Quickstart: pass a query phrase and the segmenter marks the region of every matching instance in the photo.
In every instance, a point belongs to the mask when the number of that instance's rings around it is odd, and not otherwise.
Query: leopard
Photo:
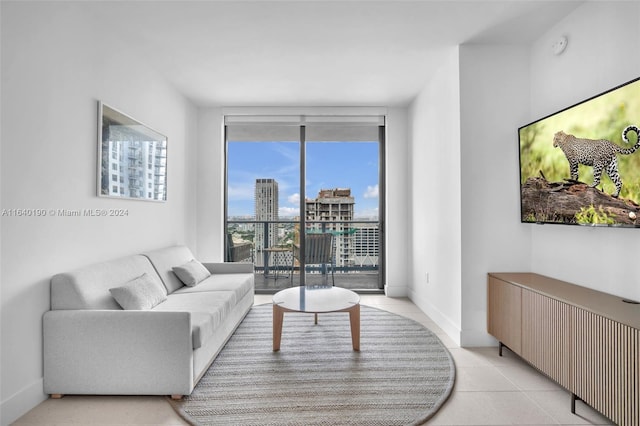
[[[595,188],[600,184],[602,173],[605,171],[615,185],[616,190],[612,197],[618,198],[622,187],[622,181],[618,169],[618,159],[617,154],[628,155],[633,153],[640,148],[640,130],[637,126],[629,125],[622,132],[622,138],[625,143],[630,144],[627,135],[630,131],[635,132],[638,138],[637,142],[631,148],[623,148],[612,142],[606,139],[601,139],[597,140],[591,139],[581,138],[559,131],[554,135],[553,142],[553,147],[559,147],[563,152],[569,163],[571,179],[578,182],[578,169],[579,164],[593,167],[593,182],[590,187]]]

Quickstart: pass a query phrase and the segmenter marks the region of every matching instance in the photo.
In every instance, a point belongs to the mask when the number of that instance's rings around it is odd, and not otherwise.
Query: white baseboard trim
[[[388,297],[394,297],[398,298],[407,297],[408,295],[407,287],[405,286],[391,286],[387,284],[384,288],[385,294]]]
[[[424,299],[417,297],[413,291],[409,291],[408,297],[446,333],[457,345],[460,345],[461,331],[459,327],[438,309],[436,306]]]
[[[0,424],[3,426],[7,426],[14,422],[26,413],[49,397],[43,392],[43,378],[40,379],[20,390],[20,391],[0,403]]]

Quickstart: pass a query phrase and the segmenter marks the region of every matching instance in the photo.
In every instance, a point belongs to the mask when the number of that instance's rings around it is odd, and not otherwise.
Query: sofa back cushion
[[[88,266],[73,271],[55,275],[51,280],[51,306],[52,310],[61,309],[121,309],[109,291],[110,288],[119,287],[137,278],[146,273],[151,281],[157,284],[164,291],[164,287],[148,258],[141,255],[134,255]]]
[[[188,247],[182,246],[174,246],[170,247],[143,253],[151,262],[163,282],[168,294],[172,293],[178,289],[185,285],[176,275],[173,271],[173,267],[178,267],[187,263],[195,258]]]

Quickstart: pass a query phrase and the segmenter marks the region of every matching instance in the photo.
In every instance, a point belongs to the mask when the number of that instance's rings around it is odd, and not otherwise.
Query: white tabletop
[[[273,303],[288,310],[311,313],[322,313],[340,311],[350,308],[358,304],[360,300],[358,294],[350,290],[338,287],[328,286],[300,286],[286,289],[276,293],[273,297]]]

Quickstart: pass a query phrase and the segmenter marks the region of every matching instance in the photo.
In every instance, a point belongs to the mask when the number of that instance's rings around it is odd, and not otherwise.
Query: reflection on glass
[[[165,201],[167,196],[167,137],[147,127],[118,111],[101,103],[100,110],[99,173],[98,180],[99,184],[98,195],[103,196],[129,198],[160,201]]]

